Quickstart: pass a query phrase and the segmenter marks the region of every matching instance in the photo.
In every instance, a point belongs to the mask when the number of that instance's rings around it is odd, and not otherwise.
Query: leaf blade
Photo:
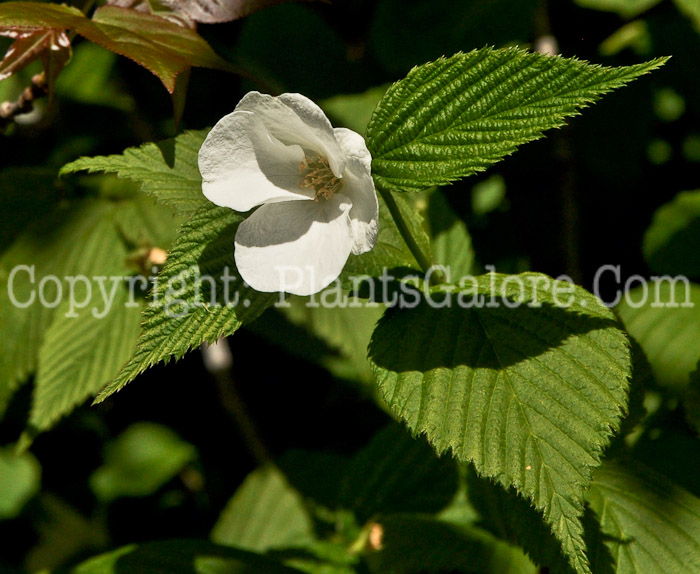
[[[418,190],[445,184],[480,171],[513,152],[519,145],[542,137],[544,130],[564,125],[564,118],[572,116],[604,94],[662,65],[665,58],[625,68],[606,68],[581,61],[526,52],[517,48],[495,50],[487,47],[464,54],[460,53],[415,68],[402,80],[391,86],[375,111],[368,127],[368,146],[373,157],[373,175],[378,186],[397,191]]]
[[[511,303],[519,295],[527,304],[535,294],[540,306],[511,308],[499,299],[501,305],[452,308],[422,304],[410,310],[391,309],[379,323],[369,347],[379,386],[389,407],[415,432],[422,432],[440,453],[450,449],[459,460],[473,462],[481,475],[491,477],[506,487],[513,487],[543,512],[576,572],[589,572],[581,523],[583,494],[590,483],[592,469],[600,464],[601,451],[609,442],[611,431],[618,429],[627,403],[628,376],[631,366],[627,340],[614,317],[594,296],[570,285],[576,297],[571,308],[557,308],[546,288],[535,288],[523,296],[516,285],[540,285],[546,276],[531,274],[506,277],[491,274],[477,278],[475,287],[457,293],[501,295]],[[550,288],[564,288],[557,281]],[[400,349],[393,343],[401,339]]]

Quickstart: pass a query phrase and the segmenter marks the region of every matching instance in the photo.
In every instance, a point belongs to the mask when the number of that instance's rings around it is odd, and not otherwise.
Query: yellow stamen
[[[319,198],[328,199],[338,191],[342,185],[342,180],[334,175],[329,166],[328,160],[324,157],[317,155],[311,157],[306,155],[305,160],[300,163],[300,174],[303,178],[299,184],[299,188],[312,188],[315,192],[314,201],[318,201]]]

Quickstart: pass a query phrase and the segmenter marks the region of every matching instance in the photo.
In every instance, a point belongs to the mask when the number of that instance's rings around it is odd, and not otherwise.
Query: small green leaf
[[[313,524],[298,492],[293,489],[275,466],[268,465],[251,473],[228,502],[211,533],[211,540],[215,543],[263,553],[269,550],[305,546],[314,540]]]
[[[676,390],[681,390],[687,386],[690,374],[700,359],[700,286],[689,282],[683,278],[678,279],[666,278],[634,289],[626,293],[617,310],[629,333],[636,339],[643,349],[648,359],[657,382],[661,385]]]
[[[100,402],[129,383],[139,374],[160,361],[176,360],[205,341],[212,343],[222,336],[233,334],[242,324],[256,318],[267,308],[279,300],[280,294],[258,292],[245,286],[238,274],[233,255],[233,245],[236,229],[244,217],[230,209],[218,207],[208,202],[181,228],[175,244],[151,294],[143,318],[142,333],[138,340],[135,354],[118,375],[100,394],[95,401]]]
[[[496,538],[484,530],[474,527],[462,528],[421,515],[393,515],[380,520],[376,531],[381,533],[381,546],[378,551],[366,554],[373,574],[418,574],[426,572],[453,572],[481,574],[536,574],[538,570],[520,549]]]
[[[387,90],[388,86],[384,85],[371,88],[363,93],[357,94],[343,94],[332,97],[320,102],[320,106],[333,118],[338,120],[338,124],[348,128],[364,136],[371,117],[377,105]]]
[[[178,473],[197,456],[193,446],[179,438],[171,429],[154,423],[134,423],[106,447],[105,462],[90,476],[90,487],[100,501],[107,502],[126,496],[147,496],[155,492]]]
[[[686,418],[698,434],[700,437],[700,366],[699,364],[691,375],[690,380],[690,384],[685,395],[683,404],[686,415]]]
[[[667,59],[658,59],[634,66],[613,68],[603,67],[577,60],[526,52],[517,48],[502,49],[484,48],[466,54],[462,53],[414,68],[405,78],[390,87],[374,113],[367,130],[368,146],[373,158],[372,169],[377,186],[396,191],[414,191],[445,184],[483,170],[513,152],[521,144],[540,138],[545,130],[564,125],[565,118],[577,115],[580,109],[599,99],[603,95],[662,65]]]
[[[698,32],[700,32],[700,4],[695,0],[674,0],[675,5],[682,14],[689,18]]]
[[[130,148],[117,155],[81,158],[64,166],[60,171],[61,175],[83,171],[112,173],[140,184],[143,192],[155,197],[159,202],[172,207],[181,215],[191,215],[208,202],[202,193],[202,181],[198,166],[198,152],[209,130],[185,132],[175,138],[156,143],[149,143],[137,148]]]
[[[574,1],[582,7],[609,12],[614,12],[625,18],[632,18],[639,15],[648,10],[660,2],[662,0],[576,0]]]
[[[26,502],[34,496],[40,488],[41,468],[38,462],[31,453],[26,452],[21,455],[16,455],[11,447],[6,448],[0,448],[0,521],[14,518],[20,513]]]
[[[354,511],[358,522],[362,523],[373,516],[401,512],[437,513],[453,499],[458,487],[458,475],[456,463],[449,457],[439,458],[422,437],[414,438],[399,424],[391,424],[375,436],[371,442],[350,461],[340,488],[340,506]]]
[[[700,253],[696,246],[700,243],[700,191],[686,191],[678,194],[671,202],[664,205],[657,210],[651,224],[644,235],[643,250],[645,258],[651,269],[657,273],[700,277]]]
[[[632,461],[606,462],[596,473],[586,500],[598,516],[602,533],[597,543],[605,546],[614,560],[614,571],[618,574],[648,574],[652,573],[683,574],[700,571],[700,500],[664,477]],[[599,548],[591,547],[590,552],[595,572],[604,571],[596,569],[596,557],[603,555]]]
[[[125,546],[117,550],[91,558],[71,570],[71,574],[120,574],[126,572],[144,574],[300,574],[299,570],[287,567],[278,562],[253,553],[218,545],[202,540],[170,540]]]
[[[439,453],[450,449],[459,460],[473,462],[478,472],[516,490],[542,511],[576,572],[589,572],[581,524],[583,493],[590,483],[592,469],[600,464],[601,451],[609,444],[611,432],[617,431],[626,408],[631,362],[628,342],[613,315],[599,300],[579,287],[538,274],[528,273],[515,276],[491,274],[473,278],[473,283],[446,293],[448,287],[431,291],[412,309],[391,308],[379,323],[370,343],[370,355],[381,391],[391,410],[415,432],[424,433]]]

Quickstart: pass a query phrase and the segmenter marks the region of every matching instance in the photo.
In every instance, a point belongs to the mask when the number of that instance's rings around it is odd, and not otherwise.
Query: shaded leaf
[[[361,524],[372,516],[401,512],[414,512],[435,513],[447,505],[453,498],[458,488],[458,475],[456,462],[448,457],[439,458],[423,438],[413,438],[407,430],[398,424],[391,424],[376,435],[369,444],[350,461],[340,488],[340,505],[353,511]]]
[[[89,559],[71,570],[71,574],[120,574],[126,572],[146,574],[221,574],[299,574],[299,570],[289,568],[275,561],[253,553],[218,545],[202,540],[169,540],[136,545],[125,546],[117,550]]]
[[[614,12],[625,18],[632,18],[639,15],[648,10],[660,2],[662,0],[576,0],[574,1],[582,7],[609,12]]]
[[[625,574],[683,574],[700,571],[700,500],[664,477],[632,461],[606,462],[597,472],[586,499],[597,515],[603,535],[598,542],[606,547],[614,560],[614,569],[596,569],[595,572]],[[597,565],[595,559],[601,552],[593,546],[590,550],[594,569]]]
[[[639,343],[647,356],[656,380],[661,385],[679,391],[687,386],[690,374],[700,359],[700,286],[689,282],[683,278],[676,280],[667,278],[655,281],[627,292],[624,298],[616,308],[628,331]]]
[[[459,217],[450,206],[446,199],[441,192],[435,191],[430,195],[427,216],[429,222],[433,253],[435,263],[444,267],[447,271],[448,282],[458,283],[461,278],[472,273],[474,269],[474,254],[470,236],[465,223]]]
[[[289,298],[287,302],[279,307],[279,311],[295,325],[299,326],[324,342],[337,353],[321,353],[316,357],[312,357],[336,376],[345,378],[356,379],[368,383],[373,381],[373,375],[367,359],[367,347],[375,324],[383,314],[384,306],[350,299],[348,305],[342,305],[342,300],[337,304],[322,304],[315,298],[302,298],[294,296]]]
[[[142,333],[138,340],[135,354],[118,375],[100,394],[96,400],[100,402],[129,383],[139,374],[160,361],[168,362],[173,358],[178,359],[204,341],[212,343],[223,336],[233,334],[243,323],[251,321],[280,298],[279,293],[262,293],[245,286],[236,269],[233,254],[233,245],[236,229],[244,217],[230,209],[218,207],[207,202],[180,230],[177,240],[150,296],[143,318]]]
[[[11,447],[0,448],[0,521],[13,518],[19,514],[26,503],[30,499],[40,490],[41,468],[38,462],[31,453],[24,453],[20,455],[16,455]]]
[[[98,499],[104,502],[127,496],[138,497],[152,494],[181,471],[184,466],[195,459],[196,453],[194,447],[177,436],[170,428],[153,423],[144,422],[131,425],[114,440],[106,446],[104,464],[95,470],[90,477],[90,487]]]
[[[484,48],[466,54],[462,53],[414,68],[405,78],[391,86],[373,114],[367,132],[367,143],[373,158],[372,166],[373,176],[378,186],[395,191],[414,191],[445,184],[480,171],[513,152],[519,145],[541,137],[545,130],[564,125],[564,119],[578,114],[578,110],[597,100],[604,94],[662,65],[665,58],[630,67],[607,68],[572,59],[527,52],[517,48],[502,49]]]
[[[216,543],[252,551],[265,552],[271,549],[275,549],[305,546],[314,539],[313,524],[300,496],[289,484],[282,473],[275,466],[269,465],[254,471],[248,476],[229,501],[219,517],[211,533],[211,540]]]
[[[379,323],[370,344],[370,355],[381,391],[391,410],[415,432],[424,433],[439,453],[450,449],[459,460],[472,462],[480,474],[494,479],[506,487],[513,487],[542,511],[575,571],[589,572],[581,523],[583,493],[590,483],[592,468],[599,465],[602,451],[609,443],[611,433],[618,429],[626,408],[631,362],[627,339],[610,311],[596,298],[580,288],[537,274],[528,273],[515,276],[491,274],[474,278],[472,285],[446,292],[436,288],[413,309],[391,308]]]
[[[682,274],[692,277],[700,277],[700,253],[696,246],[700,243],[700,191],[686,191],[678,194],[671,202],[664,205],[657,210],[651,224],[644,235],[643,250],[645,258],[651,269],[657,273],[678,275]]]
[[[378,238],[375,247],[371,250],[361,255],[355,255],[351,254],[341,274],[345,286],[352,286],[354,278],[371,277],[379,277],[385,274],[395,277],[401,277],[407,274],[414,275],[421,270],[420,266],[406,244],[398,229],[396,224],[382,197],[378,194],[379,208]],[[428,236],[423,218],[412,198],[407,198],[397,194],[393,198],[411,234],[415,239],[418,245],[427,256],[431,256],[430,240]]]
[[[476,527],[459,527],[421,515],[391,515],[379,521],[379,528],[381,532],[381,546],[377,551],[368,553],[367,559],[372,571],[378,574],[421,574],[427,572],[453,572],[483,574],[536,574],[538,570],[520,549],[507,543]]]

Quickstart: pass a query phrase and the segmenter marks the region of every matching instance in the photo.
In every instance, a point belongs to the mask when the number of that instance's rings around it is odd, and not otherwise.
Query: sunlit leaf
[[[485,48],[465,54],[461,53],[414,68],[404,79],[391,86],[375,110],[367,130],[367,143],[373,158],[372,166],[374,181],[381,187],[397,191],[414,191],[445,184],[480,171],[515,151],[519,145],[540,138],[546,130],[564,125],[565,118],[573,116],[603,95],[662,65],[666,59],[659,59],[635,66],[610,68],[593,65],[583,61],[526,52],[518,48],[500,49]]]
[[[153,196],[160,202],[173,207],[181,215],[191,215],[208,202],[202,193],[202,180],[198,168],[197,158],[199,149],[209,130],[186,132],[175,138],[156,143],[147,143],[140,147],[130,148],[117,155],[81,158],[66,165],[60,170],[60,174],[76,173],[82,171],[112,173],[140,184],[143,191]]]
[[[472,462],[479,473],[517,491],[542,511],[575,571],[589,572],[581,523],[583,495],[613,430],[618,430],[626,408],[631,362],[627,340],[613,314],[596,298],[580,288],[535,273],[510,276],[491,274],[474,278],[474,283],[445,294],[446,289],[435,289],[414,308],[391,308],[377,326],[370,347],[370,354],[384,398],[393,412],[415,432],[423,433],[439,453],[450,450],[459,460]]]

